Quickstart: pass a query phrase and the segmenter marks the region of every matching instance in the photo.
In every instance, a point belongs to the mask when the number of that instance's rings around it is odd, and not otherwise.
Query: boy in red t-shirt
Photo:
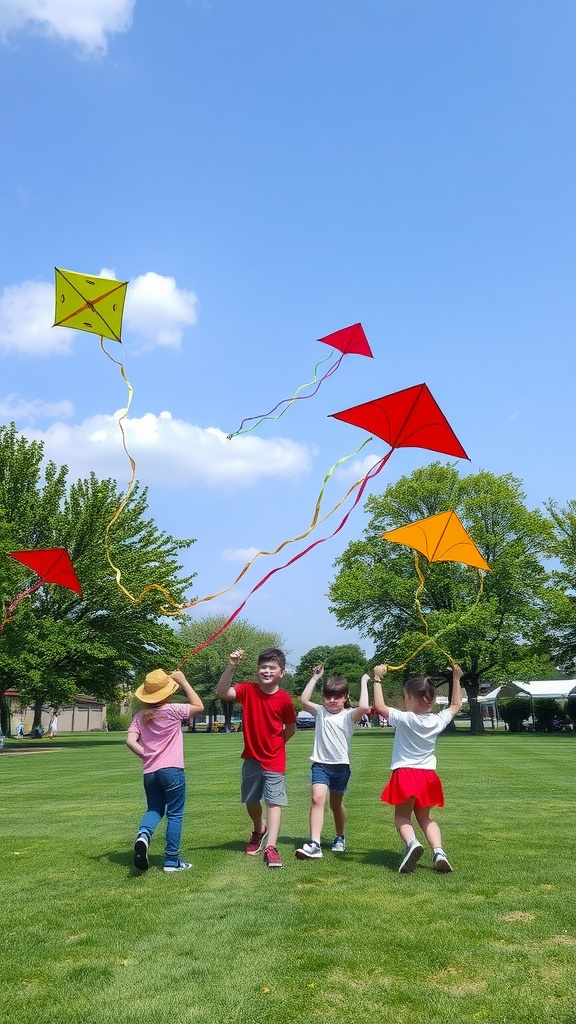
[[[244,682],[232,687],[231,682],[234,671],[242,659],[244,652],[238,649],[229,655],[229,664],[223,673],[218,684],[217,693],[221,699],[240,703],[243,709],[242,725],[244,738],[241,795],[253,824],[253,830],[246,848],[246,854],[256,855],[264,848],[264,862],[268,868],[282,868],[282,863],[276,845],[280,827],[282,809],[287,803],[285,776],[286,758],[285,744],[294,735],[296,728],[296,714],[290,695],[278,686],[285,672],[286,661],[284,653],[276,648],[268,648],[260,653],[258,660],[257,682]],[[267,805],[267,822],[262,818],[262,798]]]

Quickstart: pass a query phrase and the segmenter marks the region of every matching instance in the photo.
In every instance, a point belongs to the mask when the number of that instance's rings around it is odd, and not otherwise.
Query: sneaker
[[[442,850],[435,853],[433,859],[433,867],[436,872],[443,873],[449,873],[453,870],[443,850]]]
[[[256,855],[263,849],[268,832],[266,824],[264,824],[264,831],[260,833],[254,830],[251,835],[245,850],[246,854],[251,855]]]
[[[346,844],[345,837],[341,835],[337,835],[334,839],[332,843],[331,850],[334,853],[341,853],[345,852]]]
[[[172,873],[192,869],[193,865],[190,863],[179,860],[177,865],[171,866],[164,866],[163,871],[166,873]]]
[[[133,850],[133,861],[134,865],[139,871],[147,871],[149,866],[148,855],[149,841],[146,835],[141,834],[137,838]]]
[[[418,841],[414,839],[407,846],[405,855],[399,867],[399,873],[411,873],[415,869],[417,861],[422,857],[424,851],[422,846]]]
[[[304,843],[303,846],[295,851],[295,856],[299,859],[317,859],[322,858],[323,854],[319,843],[310,839],[310,843]]]
[[[282,868],[283,864],[279,854],[277,848],[273,846],[267,846],[264,852],[264,862],[267,868]]]

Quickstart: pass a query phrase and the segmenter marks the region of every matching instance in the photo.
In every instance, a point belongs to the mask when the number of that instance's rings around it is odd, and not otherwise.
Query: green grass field
[[[501,734],[441,736],[437,747],[447,806],[437,814],[454,874],[435,875],[428,851],[412,876],[397,874],[401,846],[392,825],[392,810],[379,802],[390,761],[392,730],[359,730],[353,739],[347,853],[312,862],[297,861],[293,850],[308,836],[310,731],[298,733],[289,745],[288,800],[279,847],[285,868],[272,872],[242,852],[251,828],[239,798],[241,735],[185,735],[188,795],[181,856],[194,862],[194,870],[176,876],[162,874],[163,825],[156,831],[149,872],[141,875],[132,868],[132,844],[143,805],[140,763],[126,748],[121,734],[58,737],[53,750],[44,739],[41,754],[10,756],[19,746],[14,740],[0,757],[0,881],[2,898],[0,1015],[11,1024],[182,1024],[389,1024],[536,1024],[576,1024],[575,737]],[[332,839],[332,823],[327,813],[324,841]]]

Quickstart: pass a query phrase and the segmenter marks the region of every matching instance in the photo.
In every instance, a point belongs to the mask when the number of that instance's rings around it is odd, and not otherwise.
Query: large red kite
[[[62,548],[51,548],[49,549],[36,549],[6,553],[11,557],[20,562],[37,574],[39,578],[35,583],[18,594],[8,607],[4,620],[0,625],[0,632],[11,619],[16,608],[22,599],[39,589],[44,584],[53,583],[64,587],[82,595],[83,591],[66,549]]]
[[[468,459],[467,455],[425,383],[423,383],[331,415],[335,418],[362,428],[386,441],[394,449],[401,447],[419,447],[460,458]]]
[[[295,401],[299,401],[313,397],[318,391],[322,383],[338,369],[345,355],[355,354],[373,358],[372,352],[361,323],[357,323],[318,339],[318,341],[328,345],[333,349],[337,349],[341,354],[337,361],[329,367],[319,380],[317,375],[318,367],[323,363],[331,359],[335,352],[331,351],[328,356],[318,362],[315,367],[313,380],[300,386],[292,397],[280,401],[267,413],[244,418],[235,433],[227,435],[229,440],[238,435],[249,432],[254,429],[267,419],[279,419]],[[309,393],[301,396],[300,392],[315,385],[314,390]],[[244,424],[255,421],[251,427],[244,428]],[[276,416],[272,415],[283,406],[282,411]]]
[[[491,571],[489,566],[465,529],[456,513],[452,511],[446,511],[386,532],[380,536],[386,539],[410,547],[424,555],[430,562],[453,561],[487,571]]]

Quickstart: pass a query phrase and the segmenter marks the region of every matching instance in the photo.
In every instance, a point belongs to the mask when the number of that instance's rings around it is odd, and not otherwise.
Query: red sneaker
[[[277,848],[273,846],[267,846],[264,853],[264,862],[267,868],[282,868],[283,864],[279,854]]]
[[[264,823],[264,830],[261,834],[254,830],[251,835],[245,850],[246,854],[251,855],[257,855],[263,848],[268,832],[266,824]]]

